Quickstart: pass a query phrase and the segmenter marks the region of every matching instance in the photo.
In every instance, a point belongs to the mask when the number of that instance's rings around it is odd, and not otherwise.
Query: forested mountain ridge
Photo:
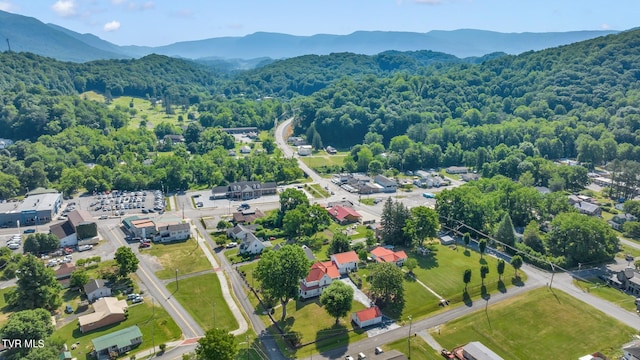
[[[640,29],[551,49],[514,56],[505,56],[477,65],[457,64],[441,69],[423,68],[420,75],[399,73],[390,78],[366,77],[359,80],[345,78],[299,102],[300,116],[296,132],[301,133],[317,132],[324,144],[347,147],[362,141],[368,132],[382,135],[386,145],[395,136],[408,134],[411,140],[446,154],[449,150],[452,155],[446,164],[461,164],[464,153],[481,147],[516,146],[525,143],[533,144],[543,157],[553,158],[582,156],[583,161],[597,163],[617,157],[627,159],[640,157],[640,142],[637,138],[640,120]],[[614,140],[624,151],[620,154],[610,149],[603,154],[601,150],[607,138]],[[594,151],[587,150],[593,142]],[[441,158],[424,155],[431,159]],[[411,166],[427,165],[418,163]]]

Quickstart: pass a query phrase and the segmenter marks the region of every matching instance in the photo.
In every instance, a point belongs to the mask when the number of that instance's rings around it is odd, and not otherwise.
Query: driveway
[[[359,302],[363,304],[367,308],[371,306],[371,300],[359,289],[357,287],[351,280],[350,278],[346,277],[340,279],[340,282],[341,281],[354,289],[354,300]]]

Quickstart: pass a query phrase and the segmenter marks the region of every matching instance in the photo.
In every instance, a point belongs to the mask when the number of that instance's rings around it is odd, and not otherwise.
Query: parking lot
[[[82,197],[75,199],[75,205],[70,205],[85,210],[98,219],[104,219],[114,216],[122,217],[122,216],[164,212],[165,204],[164,194],[158,190],[148,191],[120,191],[114,190],[113,192],[105,193],[99,193],[95,195]]]

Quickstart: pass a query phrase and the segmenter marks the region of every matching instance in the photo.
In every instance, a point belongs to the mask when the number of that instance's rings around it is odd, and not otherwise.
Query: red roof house
[[[330,255],[331,260],[335,263],[339,270],[340,274],[345,274],[356,269],[359,261],[359,257],[355,251],[351,251],[347,252]]]
[[[379,246],[370,251],[372,258],[378,262],[385,262],[394,263],[399,266],[402,266],[408,257],[404,251],[399,251],[395,252],[389,249]]]
[[[325,262],[317,262],[313,264],[309,272],[308,276],[300,281],[300,289],[299,296],[305,299],[321,295],[323,290],[331,284],[333,280],[340,278],[340,273],[337,266],[331,261],[327,261]]]
[[[359,213],[352,208],[338,205],[332,207],[327,210],[330,216],[336,220],[337,222],[341,224],[358,222],[363,217]]]
[[[362,310],[352,314],[352,320],[355,324],[361,328],[378,324],[382,322],[382,314],[377,306],[374,306],[364,310]]]

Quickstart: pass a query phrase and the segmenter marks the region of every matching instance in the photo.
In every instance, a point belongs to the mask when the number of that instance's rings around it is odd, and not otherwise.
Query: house
[[[101,279],[91,279],[84,287],[84,292],[90,303],[102,297],[111,296],[111,289],[105,285],[105,281]]]
[[[459,166],[451,166],[445,169],[446,173],[451,174],[464,174],[469,172],[467,171],[469,171],[467,167]]]
[[[395,252],[389,249],[379,246],[374,249],[370,251],[371,256],[375,261],[380,262],[385,262],[394,263],[399,266],[402,266],[408,257],[404,251],[399,251]]]
[[[539,193],[543,195],[551,193],[551,190],[547,187],[541,186],[538,186],[534,187]]]
[[[257,127],[238,127],[234,128],[222,128],[219,130],[228,134],[235,135],[233,134],[240,135],[244,135],[252,132],[257,133],[258,131]]]
[[[70,351],[64,351],[60,353],[58,357],[58,360],[72,360],[74,359]]]
[[[457,359],[472,360],[505,360],[479,341],[475,341],[467,344],[462,347],[454,349],[452,352],[456,357]]]
[[[382,175],[376,175],[373,180],[375,184],[382,186],[382,192],[389,193],[395,192],[397,191],[397,187],[398,185],[396,181],[388,178]]]
[[[333,147],[331,146],[327,146],[325,149],[326,152],[331,155],[335,155],[337,152],[337,150]]]
[[[330,258],[337,266],[340,274],[345,274],[352,271],[356,270],[359,261],[359,257],[355,251],[351,251],[347,252],[341,253],[331,255]]]
[[[461,180],[467,182],[471,181],[475,181],[479,179],[480,177],[480,175],[476,173],[465,173],[460,175]]]
[[[298,155],[303,156],[307,156],[312,154],[312,150],[313,150],[312,146],[308,145],[302,145],[298,146]]]
[[[622,231],[622,227],[625,222],[630,221],[637,221],[637,219],[634,215],[626,213],[622,214],[615,215],[611,220],[607,221],[611,227],[616,230],[621,231]]]
[[[339,270],[335,263],[332,261],[327,261],[323,262],[317,262],[313,264],[306,278],[301,280],[299,294],[301,298],[306,299],[320,295],[324,289],[330,285],[335,280],[341,277]]]
[[[244,238],[242,238],[242,242],[240,244],[238,253],[242,255],[243,254],[247,254],[256,255],[261,253],[266,247],[271,247],[271,243],[267,241],[263,241],[256,237],[252,232],[247,232],[249,233],[245,233]]]
[[[75,266],[70,263],[63,263],[55,272],[55,276],[58,281],[62,286],[65,289],[70,287],[70,278],[72,273],[77,269],[76,266]]]
[[[162,243],[167,243],[179,241],[183,241],[188,240],[191,234],[190,231],[190,224],[186,222],[182,222],[178,219],[172,219],[166,218],[161,218],[161,222],[156,223],[156,234],[152,241]]]
[[[637,337],[632,341],[623,345],[622,349],[623,351],[623,356],[620,360],[640,360],[640,338]]]
[[[240,224],[238,224],[235,226],[227,230],[227,235],[229,238],[236,239],[244,239],[248,233],[252,233],[252,232],[251,228]]]
[[[635,269],[631,268],[627,268],[627,269],[619,271],[608,279],[609,284],[622,290],[635,296],[640,295],[640,278],[637,278]]]
[[[126,319],[128,306],[126,300],[119,300],[114,297],[105,297],[96,301],[93,305],[94,312],[86,315],[80,316],[78,320],[81,332],[83,333],[123,321]]]
[[[243,154],[250,154],[251,152],[251,148],[249,146],[245,145],[240,148],[240,153]]]
[[[362,216],[356,211],[353,208],[341,206],[338,205],[327,209],[330,216],[337,222],[341,224],[354,223],[359,222]]]
[[[170,142],[175,145],[176,144],[183,143],[186,141],[185,140],[184,136],[180,135],[172,134],[168,134],[164,136],[163,140],[165,143]]]
[[[87,211],[81,210],[74,210],[68,213],[68,219],[64,222],[53,225],[50,228],[50,233],[56,235],[60,241],[60,245],[63,247],[81,245],[97,242],[97,224],[91,215]]]
[[[156,229],[155,222],[148,218],[141,218],[137,216],[133,216],[124,218],[122,222],[125,229],[132,237],[138,237],[143,238],[152,237],[156,234]]]
[[[358,327],[362,328],[375,325],[382,323],[382,314],[380,310],[377,306],[374,306],[364,310],[362,310],[352,314],[352,320]]]
[[[573,206],[582,214],[588,215],[591,216],[600,216],[602,212],[602,210],[598,205],[585,201],[579,201],[581,202],[574,203]]]
[[[114,352],[120,355],[136,347],[142,343],[142,334],[138,326],[136,325],[98,337],[92,340],[93,347],[98,359],[110,359],[110,353]]]
[[[300,137],[292,136],[287,139],[287,143],[292,144],[290,145],[297,146],[306,145],[306,141],[302,138]]]
[[[264,213],[257,209],[249,209],[233,213],[233,223],[238,224],[246,224],[253,223],[257,219],[264,217]]]
[[[228,156],[230,156],[235,157],[237,154],[235,150],[233,149],[229,149],[228,152]]]

